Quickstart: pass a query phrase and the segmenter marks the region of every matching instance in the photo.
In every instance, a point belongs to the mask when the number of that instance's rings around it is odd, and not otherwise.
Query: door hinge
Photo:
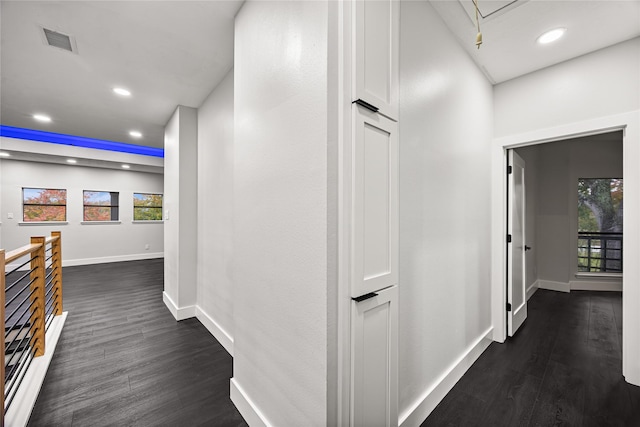
[[[512,242],[512,238],[511,234],[507,234],[507,243],[511,243]]]
[[[511,174],[513,173],[513,169],[511,165],[510,165],[508,166],[507,167],[507,174]]]
[[[512,311],[512,307],[510,303],[507,303],[506,306],[507,311],[510,312]]]

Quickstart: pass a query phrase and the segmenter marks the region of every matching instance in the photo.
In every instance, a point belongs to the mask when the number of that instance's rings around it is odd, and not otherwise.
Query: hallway
[[[492,343],[484,353],[429,416],[422,426],[580,426],[640,426],[640,388],[626,383],[621,374],[621,352],[622,332],[621,293],[574,291],[568,294],[539,289],[528,302],[528,319],[515,337],[502,344]]]
[[[176,322],[162,301],[163,279],[163,259],[149,260],[63,268],[64,309],[69,314],[28,426],[103,426],[107,425],[174,426],[182,425],[247,426],[229,398],[229,380],[232,374],[232,358],[225,350],[195,318]]]

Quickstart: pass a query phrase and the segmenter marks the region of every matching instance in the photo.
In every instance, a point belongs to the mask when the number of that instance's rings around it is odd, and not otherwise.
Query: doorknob
[[[530,247],[525,245],[524,250],[525,248],[525,251],[533,249]]]

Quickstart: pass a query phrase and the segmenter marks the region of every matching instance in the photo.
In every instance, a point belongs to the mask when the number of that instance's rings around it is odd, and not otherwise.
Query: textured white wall
[[[435,387],[452,366],[491,327],[490,308],[490,146],[492,134],[492,87],[449,31],[428,2],[402,2],[401,8],[400,93],[400,204],[399,406],[401,418]]]
[[[233,208],[233,71],[232,69],[198,109],[198,242],[197,255],[198,307],[221,328],[230,340],[233,333],[233,284],[231,276]],[[226,337],[218,337],[222,342]]]
[[[584,120],[617,114],[640,109],[640,38],[636,38],[608,48],[496,85],[494,89],[495,121],[495,136],[498,137],[526,132]]]
[[[322,426],[326,424],[327,400],[327,73],[328,2],[257,2],[246,2],[236,18],[235,47],[234,118],[233,270],[234,290],[234,385],[272,425],[283,426]],[[236,394],[233,401],[243,407]]]
[[[1,186],[1,201],[2,235],[0,246],[8,251],[27,244],[31,236],[49,236],[51,231],[60,230],[63,236],[63,265],[77,265],[159,257],[163,256],[163,227],[161,223],[133,224],[133,192],[163,193],[163,175],[120,170],[93,168],[71,165],[50,164],[10,160],[0,160],[2,165],[0,178]],[[22,187],[67,189],[67,225],[18,225],[22,220]],[[81,224],[83,217],[83,190],[116,191],[120,193],[120,224]],[[13,219],[7,219],[7,213],[13,213]],[[145,244],[149,244],[149,249],[145,251]]]

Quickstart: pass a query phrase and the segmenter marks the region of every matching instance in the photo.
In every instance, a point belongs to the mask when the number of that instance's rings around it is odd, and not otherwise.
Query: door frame
[[[507,335],[506,310],[506,288],[507,284],[505,239],[507,227],[506,205],[507,179],[506,169],[508,164],[507,150],[522,147],[623,130],[623,177],[625,184],[625,208],[623,216],[625,231],[625,247],[623,258],[625,269],[623,276],[623,335],[622,372],[627,382],[640,386],[640,264],[636,262],[640,255],[640,187],[640,110],[632,112],[603,117],[493,139],[491,150],[492,237],[491,242],[491,313],[493,328],[493,341],[504,342]]]

